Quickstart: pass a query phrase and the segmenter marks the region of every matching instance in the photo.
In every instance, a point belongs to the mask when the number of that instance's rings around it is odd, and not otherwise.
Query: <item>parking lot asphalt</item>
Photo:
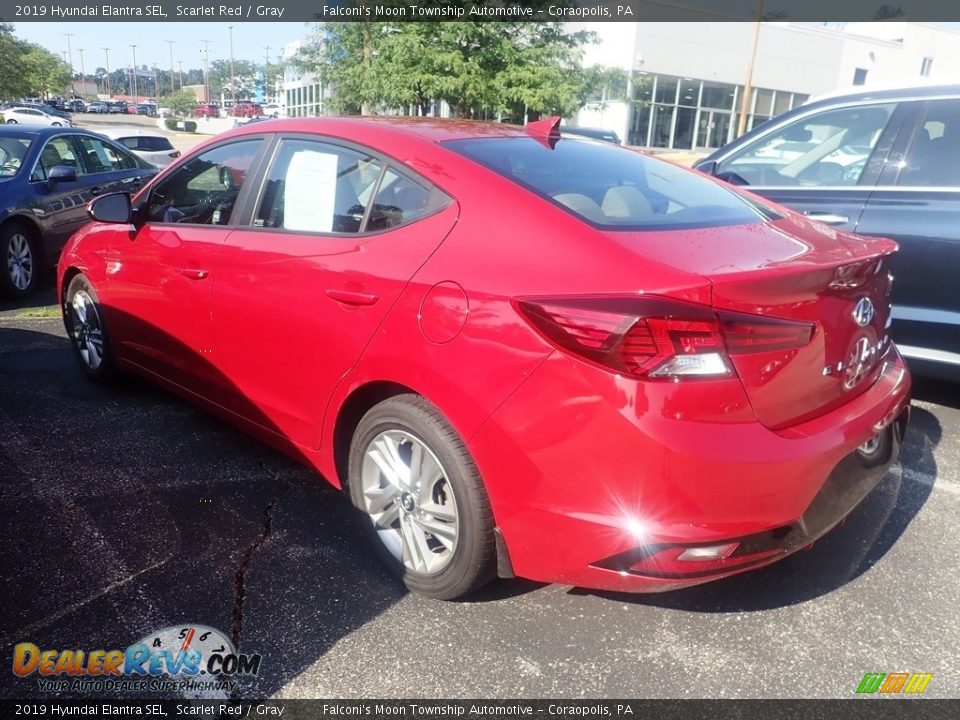
[[[517,580],[497,582],[466,602],[444,603],[414,597],[383,573],[350,524],[345,500],[310,471],[167,393],[133,377],[108,386],[88,382],[77,368],[48,289],[26,304],[0,303],[0,608],[0,642],[4,655],[0,697],[41,697],[35,676],[19,679],[10,672],[14,644],[29,641],[44,649],[120,649],[161,628],[195,622],[221,629],[236,640],[240,651],[263,655],[260,676],[241,683],[243,697],[443,698],[456,697],[723,697],[850,698],[865,672],[933,672],[926,696],[960,698],[960,577],[956,549],[960,486],[960,390],[947,384],[920,383],[901,464],[845,523],[813,546],[774,566],[685,591],[658,595],[617,595]]]

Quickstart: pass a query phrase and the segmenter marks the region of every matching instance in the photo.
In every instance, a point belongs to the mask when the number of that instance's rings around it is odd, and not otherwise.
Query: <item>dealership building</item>
[[[597,23],[576,25],[596,32],[600,42],[585,49],[584,64],[619,67],[632,75],[626,91],[616,98],[595,98],[569,122],[614,130],[630,145],[690,150],[719,147],[736,136],[745,83],[756,35],[756,51],[746,123],[748,129],[815,96],[856,86],[960,81],[960,32],[925,23],[891,22],[831,24],[768,22],[758,24],[735,22]]]

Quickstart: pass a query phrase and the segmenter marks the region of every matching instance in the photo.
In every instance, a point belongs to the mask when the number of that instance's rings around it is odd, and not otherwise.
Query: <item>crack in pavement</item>
[[[290,488],[289,483],[267,468],[262,458],[258,458],[257,462],[261,469],[276,481],[281,484],[282,488],[269,502],[264,511],[263,531],[248,548],[238,567],[235,577],[235,595],[231,638],[236,649],[240,649],[243,630],[245,597],[246,593],[246,576],[251,567],[254,557],[259,549],[272,537],[274,512],[277,503]]]

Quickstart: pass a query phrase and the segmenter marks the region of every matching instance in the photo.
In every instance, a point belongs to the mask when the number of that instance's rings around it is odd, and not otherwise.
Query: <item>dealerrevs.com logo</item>
[[[262,657],[258,654],[239,654],[227,636],[215,628],[195,624],[169,627],[150,634],[122,650],[43,649],[28,641],[14,646],[13,671],[18,677],[27,678],[36,675],[42,691],[177,691],[232,690],[236,688],[232,678],[259,674]]]
[[[897,673],[866,673],[856,689],[856,694],[868,694],[895,695],[900,694],[913,695],[923,693],[933,677],[933,673],[916,673],[901,672]]]

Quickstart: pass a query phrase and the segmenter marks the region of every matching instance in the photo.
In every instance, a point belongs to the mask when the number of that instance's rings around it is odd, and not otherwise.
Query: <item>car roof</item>
[[[275,119],[271,121],[270,130],[274,132],[306,132],[329,133],[349,138],[352,131],[361,131],[366,128],[393,135],[398,139],[414,137],[436,143],[452,140],[501,137],[530,137],[523,127],[499,123],[465,120],[413,117],[326,117]],[[249,133],[264,132],[263,125],[256,123]],[[245,125],[229,133],[234,136],[244,134]]]
[[[138,127],[112,127],[96,130],[100,134],[112,138],[135,136],[168,137],[158,130],[151,130],[150,128]]]
[[[88,132],[80,129],[72,128],[49,126],[0,124],[0,136],[13,136],[34,135],[41,139],[54,135],[67,133],[72,134],[82,133],[83,134],[91,134]]]
[[[894,83],[865,86],[850,87],[812,97],[801,107],[814,105],[823,102],[835,101],[839,99],[853,101],[881,99],[894,99],[910,97],[920,98],[948,94],[960,94],[960,84],[936,82],[919,83],[914,80],[909,83]]]

